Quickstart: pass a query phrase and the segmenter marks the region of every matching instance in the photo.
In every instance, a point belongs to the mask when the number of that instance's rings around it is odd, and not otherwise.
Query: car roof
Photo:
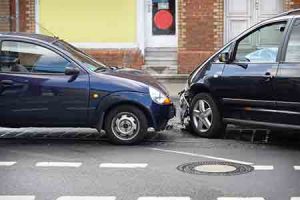
[[[295,9],[293,10],[289,10],[291,11],[284,12],[275,16],[272,18],[270,19],[284,18],[299,17],[300,17],[300,9]]]
[[[3,36],[7,36],[21,38],[30,39],[34,39],[42,41],[49,43],[53,43],[53,42],[58,40],[60,38],[56,37],[53,37],[45,35],[37,34],[33,33],[17,32],[0,32],[0,37]]]

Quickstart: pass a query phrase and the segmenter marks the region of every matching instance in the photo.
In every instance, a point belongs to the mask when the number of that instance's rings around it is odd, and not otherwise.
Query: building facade
[[[106,0],[88,0],[84,1],[64,0],[0,0],[0,31],[13,31],[32,32],[55,35],[69,42],[93,55],[94,57],[107,64],[144,69],[158,76],[163,75],[172,77],[178,74],[187,74],[219,48],[249,26],[287,10],[300,7],[300,0],[116,0],[112,1]]]

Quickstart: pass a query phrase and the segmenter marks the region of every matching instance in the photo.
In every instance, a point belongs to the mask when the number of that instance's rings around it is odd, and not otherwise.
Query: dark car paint
[[[108,110],[124,103],[138,106],[145,112],[148,119],[149,126],[159,130],[164,129],[167,121],[174,116],[174,105],[159,105],[153,102],[149,94],[149,85],[162,91],[167,94],[165,88],[148,75],[137,70],[123,69],[108,69],[104,72],[98,73],[87,70],[79,61],[66,51],[54,45],[56,38],[32,34],[13,34],[0,34],[0,41],[19,41],[31,43],[45,47],[57,53],[72,63],[72,65],[80,70],[80,73],[74,77],[63,74],[21,73],[0,73],[0,81],[4,81],[0,86],[0,126],[20,127],[23,126],[58,126],[93,127],[102,128],[104,117]],[[5,81],[12,81],[12,84],[6,84]]]
[[[220,106],[224,121],[227,123],[242,124],[267,127],[300,129],[300,63],[284,63],[283,60],[285,53],[285,48],[289,32],[294,21],[297,17],[284,17],[277,19],[268,20],[249,29],[233,40],[201,65],[190,75],[186,91],[182,95],[189,105],[194,95],[198,93],[205,92],[212,94]],[[236,43],[239,39],[261,26],[271,23],[283,21],[288,21],[279,53],[276,63],[255,64],[237,63],[230,62],[226,63],[215,62],[218,55],[223,50],[232,45],[231,49],[233,50]],[[188,110],[183,110],[182,121],[189,115]],[[183,104],[186,101],[180,101]]]

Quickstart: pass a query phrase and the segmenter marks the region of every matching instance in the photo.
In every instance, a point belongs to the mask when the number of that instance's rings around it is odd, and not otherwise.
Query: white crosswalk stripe
[[[260,197],[220,197],[216,200],[266,200],[264,198]]]
[[[299,171],[300,171],[300,166],[294,166],[294,170]]]
[[[102,163],[98,166],[101,168],[145,168],[149,165],[145,163]]]
[[[0,166],[12,166],[16,164],[16,162],[0,162]]]
[[[0,198],[0,200],[34,200],[35,198],[35,196],[26,195],[18,196],[17,195],[15,196],[1,195]]]
[[[191,198],[189,197],[139,197],[138,200],[191,200]]]
[[[80,162],[39,162],[34,166],[39,167],[73,167],[77,168],[81,166],[83,164]]]
[[[270,165],[255,165],[253,166],[255,170],[274,170],[274,166]]]
[[[116,197],[112,196],[62,196],[58,198],[56,199],[58,200],[116,200]]]
[[[300,200],[300,197],[291,197],[291,200]]]

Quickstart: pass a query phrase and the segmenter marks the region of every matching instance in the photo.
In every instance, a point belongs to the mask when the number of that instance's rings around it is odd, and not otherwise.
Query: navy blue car
[[[117,144],[135,144],[142,141],[149,127],[159,131],[165,129],[169,120],[175,116],[175,108],[165,88],[147,74],[137,70],[105,66],[71,45],[57,38],[35,34],[9,33],[0,33],[0,126],[11,127],[90,127],[105,131],[110,140]]]

